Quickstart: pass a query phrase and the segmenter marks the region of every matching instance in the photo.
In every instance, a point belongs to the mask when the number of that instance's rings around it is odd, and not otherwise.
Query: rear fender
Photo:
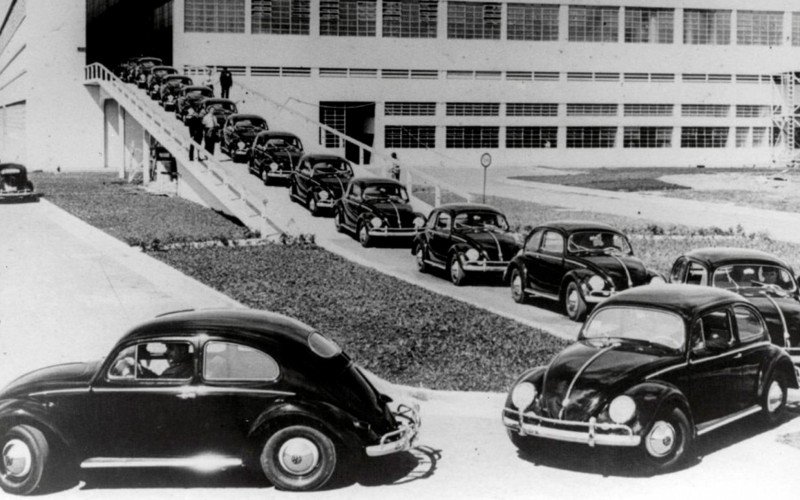
[[[764,374],[761,385],[759,387],[758,397],[760,398],[767,389],[767,385],[773,376],[778,373],[783,373],[785,379],[789,388],[800,388],[796,374],[795,367],[788,355],[773,356],[765,367]]]

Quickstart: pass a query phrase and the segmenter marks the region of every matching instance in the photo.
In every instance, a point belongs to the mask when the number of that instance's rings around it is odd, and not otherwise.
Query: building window
[[[557,127],[506,127],[506,148],[555,148],[557,145]]]
[[[554,117],[558,115],[558,103],[506,103],[506,116],[545,116]]]
[[[762,147],[766,146],[766,135],[767,127],[754,127],[752,131],[752,147],[756,148],[758,147]]]
[[[435,148],[435,126],[403,126],[387,125],[385,128],[385,148]]]
[[[465,126],[448,126],[446,129],[446,147],[463,149],[474,148],[499,148],[499,127]]]
[[[386,102],[384,106],[384,116],[435,116],[436,112],[436,102]]]
[[[448,1],[448,38],[459,39],[500,39],[501,23],[501,3],[473,3]]]
[[[668,148],[672,146],[672,127],[624,127],[624,148]]]
[[[598,104],[576,103],[567,103],[567,116],[617,116],[617,104]]]
[[[208,32],[245,33],[245,0],[185,0],[184,11],[184,32]]]
[[[553,41],[558,40],[558,19],[559,5],[551,5],[521,4],[510,3],[507,7],[507,39],[512,40]]]
[[[673,116],[673,104],[624,104],[624,116]]]
[[[310,0],[252,0],[251,12],[252,16],[251,28],[252,33],[305,35],[309,34]]]
[[[630,43],[673,43],[674,23],[674,9],[641,8],[625,7],[625,42]]]
[[[730,110],[730,105],[694,104],[683,104],[681,107],[681,115],[684,117],[728,117]]]
[[[320,35],[337,36],[376,36],[376,0],[320,0]]]
[[[382,13],[383,19],[383,25],[382,36],[387,37],[410,38],[437,38],[437,23],[438,9],[437,0],[384,0]]]
[[[741,10],[737,12],[737,43],[740,45],[781,45],[783,34],[783,12],[755,11],[747,11]]]
[[[619,24],[619,7],[581,6],[570,5],[568,22],[569,28],[569,41],[598,42],[614,42],[618,41]]]
[[[446,116],[499,116],[499,103],[457,103],[446,103]]]
[[[727,144],[729,128],[725,127],[682,127],[681,132],[681,148],[724,148]]]
[[[735,132],[736,136],[735,139],[736,143],[736,147],[739,148],[747,147],[747,144],[749,136],[749,127],[736,127]]]
[[[772,112],[771,106],[767,105],[736,105],[736,118],[758,118],[771,116]]]
[[[792,12],[792,46],[800,46],[800,12]]]
[[[567,127],[567,148],[613,148],[615,144],[617,127]]]
[[[684,44],[691,44],[716,45],[726,45],[730,44],[731,17],[731,10],[698,10],[686,9],[684,12]]]

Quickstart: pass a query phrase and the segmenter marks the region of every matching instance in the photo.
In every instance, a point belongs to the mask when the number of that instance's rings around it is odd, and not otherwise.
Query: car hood
[[[298,159],[302,156],[303,152],[301,150],[293,149],[272,149],[267,152],[273,159],[277,160],[281,163],[287,161],[292,165],[296,164]]]
[[[789,334],[791,347],[800,347],[800,302],[796,299],[792,297],[772,297],[773,301],[763,296],[753,293],[744,292],[742,294],[758,308],[766,320],[771,340],[776,345],[784,346],[783,330],[783,326],[780,315],[776,309],[775,304],[779,306],[787,325]]]
[[[458,232],[457,236],[463,239],[473,247],[486,253],[491,261],[510,261],[518,251],[520,246],[513,233],[503,231],[477,230],[471,231]]]
[[[234,136],[238,139],[244,141],[248,143],[252,143],[256,135],[264,129],[257,128],[244,128],[242,129],[236,129],[234,132]]]
[[[633,286],[645,285],[648,281],[648,273],[642,261],[636,257],[630,256],[592,255],[587,256],[583,255],[577,256],[570,256],[570,259],[584,265],[594,272],[602,276],[606,276],[611,279],[616,290],[623,290],[628,288],[628,281],[626,271],[630,274],[631,281]]]
[[[0,394],[0,398],[5,398],[28,394],[32,392],[49,391],[63,389],[75,389],[88,387],[102,361],[61,364],[39,369],[21,376],[9,384]]]
[[[584,340],[580,341],[565,349],[550,363],[544,376],[540,399],[542,412],[551,418],[562,418],[566,420],[586,421],[600,411],[609,400],[640,381],[647,375],[667,366],[673,365],[681,360],[679,356],[667,353],[668,351],[650,347],[644,343],[626,342],[602,344]]]
[[[416,215],[411,205],[400,200],[394,201],[387,199],[378,199],[374,200],[365,200],[363,204],[374,213],[382,218],[388,223],[390,227],[396,228],[403,227],[413,227],[413,221]]]
[[[322,177],[314,177],[314,180],[322,187],[331,193],[334,198],[340,198],[342,195],[345,187],[349,181],[349,179],[332,176],[326,176]]]

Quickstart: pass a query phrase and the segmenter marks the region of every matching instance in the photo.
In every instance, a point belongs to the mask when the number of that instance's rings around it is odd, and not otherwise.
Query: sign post
[[[481,155],[480,162],[483,169],[483,194],[482,198],[484,204],[486,201],[486,187],[487,171],[489,166],[491,165],[492,159],[491,155],[487,152]]]

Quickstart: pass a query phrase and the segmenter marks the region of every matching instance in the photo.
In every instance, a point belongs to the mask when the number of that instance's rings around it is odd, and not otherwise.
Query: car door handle
[[[197,393],[194,391],[182,391],[176,396],[180,399],[186,400],[189,399],[194,399],[197,397]]]
[[[742,357],[742,353],[741,352],[734,355],[732,359],[740,359]]]

